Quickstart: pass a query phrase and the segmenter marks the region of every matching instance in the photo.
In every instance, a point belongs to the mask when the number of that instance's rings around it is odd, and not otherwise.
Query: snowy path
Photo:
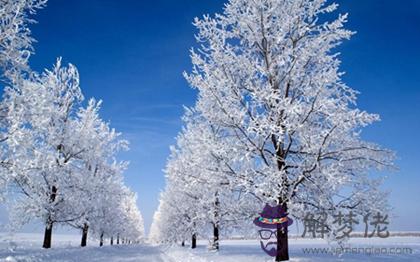
[[[125,246],[119,245],[121,246],[105,246],[101,248],[97,247],[91,247],[81,248],[77,247],[65,248],[60,248],[48,250],[36,249],[37,250],[24,249],[20,250],[18,249],[12,253],[8,251],[4,252],[4,250],[0,251],[0,261],[32,262],[53,261],[67,262],[74,261],[80,262],[101,261],[142,262],[175,262],[165,254],[160,248],[147,245],[135,245]]]
[[[6,261],[15,262],[29,262],[52,261],[66,262],[75,261],[80,262],[101,261],[112,262],[116,261],[127,262],[175,262],[165,254],[164,248],[153,246],[147,244],[137,245],[118,245],[110,246],[107,241],[103,247],[98,247],[98,242],[94,240],[89,240],[87,247],[79,248],[80,239],[80,235],[63,235],[57,234],[53,236],[53,248],[47,250],[40,248],[42,241],[42,234],[28,234],[22,233],[11,236],[5,233],[0,233],[0,262]]]

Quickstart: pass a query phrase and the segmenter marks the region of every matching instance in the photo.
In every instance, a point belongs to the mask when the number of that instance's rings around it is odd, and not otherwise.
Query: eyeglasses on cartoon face
[[[274,231],[266,229],[261,229],[260,231],[259,229],[259,234],[261,239],[266,240],[270,239],[272,237],[273,233],[274,235],[277,239],[277,230]]]

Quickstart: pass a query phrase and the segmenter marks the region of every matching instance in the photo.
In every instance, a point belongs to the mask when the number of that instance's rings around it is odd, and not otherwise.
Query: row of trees
[[[160,204],[153,221],[150,236],[153,241],[165,243],[180,242],[191,239],[192,247],[196,246],[197,235],[213,234],[211,248],[217,250],[219,246],[219,234],[222,229],[226,235],[232,232],[247,234],[249,232],[242,230],[249,228],[253,213],[259,206],[242,188],[238,188],[236,182],[232,177],[234,170],[228,164],[228,159],[237,154],[228,144],[235,140],[221,140],[222,133],[194,111],[187,109],[187,113],[184,118],[186,125],[177,139],[177,145],[171,148],[171,154],[166,169],[166,187],[160,197]]]
[[[369,171],[393,167],[393,153],[375,144],[362,140],[360,129],[380,119],[378,115],[368,113],[355,107],[357,92],[343,83],[339,57],[335,49],[343,40],[349,39],[353,32],[343,28],[348,15],[341,15],[331,21],[332,14],[337,8],[337,4],[328,4],[326,0],[230,0],[225,6],[223,13],[194,20],[199,33],[196,37],[200,47],[191,52],[193,71],[185,76],[190,85],[198,91],[198,98],[194,107],[186,112],[184,119],[185,126],[178,138],[166,168],[167,186],[162,194],[151,231],[151,237],[159,242],[181,242],[188,238],[196,239],[197,233],[204,237],[212,230],[212,246],[217,249],[220,229],[226,231],[226,235],[240,228],[255,232],[257,228],[249,226],[265,203],[279,205],[298,221],[307,212],[328,214],[327,224],[330,238],[334,240],[338,228],[332,223],[334,213],[351,210],[355,215],[387,210],[386,194],[379,190],[380,179],[370,178]],[[277,239],[278,251],[276,261],[288,260],[288,230],[277,229]]]
[[[32,71],[28,65],[28,59],[32,51],[30,32],[27,25],[32,21],[28,16],[45,5],[45,0],[7,0],[2,2],[0,30],[0,61],[5,85],[3,99],[0,104],[1,112],[1,186],[3,197],[8,201],[13,229],[32,220],[40,220],[45,223],[44,248],[51,248],[51,238],[54,225],[59,224],[69,225],[82,231],[82,246],[86,245],[88,231],[102,243],[104,238],[120,238],[129,241],[139,241],[143,235],[143,222],[136,204],[136,195],[124,185],[122,175],[127,166],[126,162],[117,161],[116,156],[122,150],[128,150],[128,142],[120,138],[119,134],[100,118],[99,113],[101,102],[91,98],[84,106],[84,98],[79,85],[79,73],[74,65],[63,66],[60,57],[53,68],[40,73]]]

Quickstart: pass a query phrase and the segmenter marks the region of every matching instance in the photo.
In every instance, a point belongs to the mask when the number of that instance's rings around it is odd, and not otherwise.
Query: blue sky
[[[139,205],[148,229],[157,206],[159,193],[164,187],[164,176],[162,171],[169,153],[169,148],[181,127],[182,105],[192,106],[196,95],[183,78],[181,72],[190,70],[189,50],[194,44],[194,28],[191,23],[194,17],[221,11],[224,1],[217,0],[156,0],[152,1],[116,0],[50,0],[47,7],[36,15],[39,24],[32,25],[33,36],[39,41],[35,45],[36,54],[31,58],[31,66],[37,70],[51,66],[59,55],[64,61],[74,63],[80,71],[82,89],[86,97],[93,97],[104,100],[101,116],[107,120],[131,142],[131,150],[120,157],[131,162],[126,175],[126,182],[139,195]],[[420,127],[420,0],[405,0],[402,5],[394,1],[378,0],[338,1],[340,12],[350,12],[348,27],[358,32],[352,39],[340,47],[343,62],[342,69],[347,72],[344,78],[347,84],[361,92],[358,105],[363,109],[380,114],[383,121],[363,131],[364,137],[397,151],[399,171],[391,174],[384,187],[392,190],[391,201],[399,218],[391,219],[391,230],[420,230],[419,214],[420,178],[418,168],[420,142],[417,134]]]

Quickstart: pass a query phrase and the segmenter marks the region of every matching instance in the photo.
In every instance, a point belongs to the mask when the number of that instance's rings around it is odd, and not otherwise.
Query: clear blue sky
[[[32,25],[33,35],[38,41],[35,45],[36,54],[31,58],[31,66],[37,70],[51,66],[57,56],[62,56],[64,61],[74,63],[80,71],[82,89],[86,97],[95,97],[104,100],[101,116],[107,120],[131,142],[131,150],[121,157],[132,162],[126,174],[126,182],[139,195],[139,205],[148,229],[157,206],[159,193],[164,187],[164,176],[162,171],[169,153],[169,148],[181,127],[182,105],[193,105],[196,91],[190,89],[181,74],[185,70],[190,71],[189,48],[194,45],[194,28],[191,23],[194,17],[221,11],[224,1],[217,0],[156,0],[152,1],[118,0],[50,0],[47,7],[35,17],[39,24]],[[361,92],[358,105],[363,109],[381,114],[382,122],[366,129],[363,134],[367,138],[397,151],[400,170],[390,176],[384,188],[392,189],[391,201],[399,217],[391,220],[391,230],[420,230],[420,192],[420,179],[418,167],[420,162],[420,144],[418,134],[420,127],[420,0],[404,0],[401,4],[388,0],[367,0],[362,1],[338,1],[341,12],[350,12],[348,27],[358,32],[351,41],[345,43],[341,48],[346,83]]]

